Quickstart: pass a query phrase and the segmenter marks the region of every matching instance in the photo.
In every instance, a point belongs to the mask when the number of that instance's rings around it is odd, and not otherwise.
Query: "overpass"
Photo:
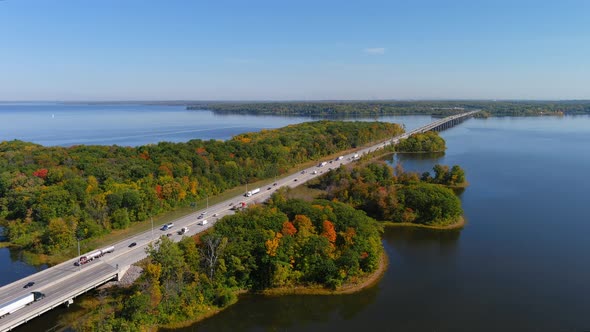
[[[173,230],[150,230],[133,236],[114,244],[114,251],[106,254],[84,265],[76,266],[77,257],[24,278],[7,285],[0,287],[0,305],[35,291],[43,293],[45,297],[22,308],[0,319],[0,331],[8,331],[29,321],[58,306],[71,304],[75,298],[88,291],[111,280],[121,279],[129,266],[148,256],[145,250],[149,244],[153,243],[161,236],[170,234],[169,238],[174,241],[179,241],[184,235],[191,236],[212,227],[223,216],[234,213],[232,207],[242,202],[249,203],[255,203],[264,201],[277,189],[284,186],[295,187],[324,173],[324,169],[313,166],[303,171],[289,175],[270,185],[266,188],[261,188],[260,193],[249,197],[238,196],[224,202],[209,207],[205,218],[210,220],[206,225],[201,225],[201,219],[197,218],[204,210],[193,213],[175,220]],[[446,129],[458,124],[479,111],[472,111],[447,117],[436,121],[378,144],[363,148],[335,160],[330,161],[329,167],[335,167],[352,162],[357,159],[355,155],[362,155],[389,145],[398,143],[400,139],[406,138],[413,134],[433,130],[438,131]],[[175,232],[183,227],[188,227],[189,231],[183,235]],[[23,286],[30,282],[34,282],[33,286],[27,289]]]

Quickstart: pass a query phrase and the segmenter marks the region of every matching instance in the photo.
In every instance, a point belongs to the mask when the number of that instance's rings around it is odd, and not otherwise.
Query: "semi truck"
[[[189,231],[188,227],[184,227],[178,232],[180,234],[178,235],[182,235]]]
[[[99,250],[94,251],[80,257],[78,261],[75,264],[76,266],[83,265],[95,259],[97,259],[108,253],[110,253],[114,252],[115,248],[116,247],[112,246]]]
[[[28,305],[32,303],[41,300],[46,296],[42,293],[38,292],[32,292],[28,294],[9,301],[1,305],[0,306],[0,318],[1,318],[18,310],[23,308]]]
[[[251,197],[251,196],[260,192],[260,188],[255,188],[257,189],[254,189],[250,191],[249,191],[244,195],[247,197]]]
[[[238,204],[234,205],[231,209],[235,211],[239,211],[245,209],[247,205],[245,202],[241,202]]]

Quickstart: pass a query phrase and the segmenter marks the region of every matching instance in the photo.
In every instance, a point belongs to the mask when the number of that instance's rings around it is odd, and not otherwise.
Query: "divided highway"
[[[325,173],[330,169],[338,167],[343,164],[351,163],[365,154],[382,148],[390,144],[397,144],[399,140],[415,133],[433,130],[441,126],[457,120],[469,117],[478,111],[474,111],[441,119],[432,123],[386,141],[345,155],[335,160],[328,160],[324,166],[315,165],[297,173],[290,175],[279,180],[274,184],[260,188],[260,192],[250,197],[238,196],[221,203],[211,206],[206,210],[201,210],[178,219],[174,221],[174,226],[169,230],[154,229],[133,236],[114,244],[114,251],[80,266],[76,266],[77,257],[7,285],[0,287],[0,306],[14,299],[32,292],[39,292],[46,294],[44,298],[30,304],[19,310],[0,318],[0,331],[8,331],[59,305],[71,303],[74,298],[105,282],[122,276],[128,266],[139,261],[147,256],[145,250],[148,244],[156,240],[161,236],[170,233],[170,239],[177,242],[184,236],[194,235],[214,226],[217,221],[226,215],[234,213],[231,208],[244,202],[248,205],[252,203],[263,202],[280,187],[295,187]],[[177,232],[184,227],[188,227],[188,231],[181,235]],[[26,283],[35,283],[30,287],[25,288]],[[198,218],[203,212],[207,212],[203,218]],[[201,225],[204,218],[208,221],[205,225]],[[133,242],[137,245],[130,246]]]

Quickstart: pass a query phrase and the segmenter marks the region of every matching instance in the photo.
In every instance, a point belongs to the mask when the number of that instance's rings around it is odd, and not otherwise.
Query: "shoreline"
[[[320,286],[298,286],[286,288],[275,288],[264,290],[254,294],[258,294],[266,296],[300,295],[334,295],[351,294],[376,285],[385,273],[389,264],[389,260],[387,255],[384,250],[379,261],[379,265],[377,269],[369,275],[363,276],[359,282],[347,283],[335,290],[330,290]]]
[[[355,293],[376,285],[384,275],[389,265],[389,260],[387,254],[383,251],[380,258],[378,268],[372,273],[361,278],[360,282],[346,284],[335,290],[331,290],[318,286],[305,286],[286,288],[274,288],[258,292],[253,292],[248,294],[275,297],[289,295],[343,295]],[[192,320],[163,326],[157,326],[158,330],[163,329],[174,329],[191,326],[217,314],[234,305],[239,302],[239,297],[236,301],[223,308],[212,307],[201,316]],[[249,292],[243,291],[237,291],[237,295],[245,294]]]
[[[430,225],[410,223],[403,223],[387,222],[383,222],[384,227],[393,228],[418,228],[436,230],[451,230],[462,229],[466,224],[464,216],[460,216],[454,223],[447,225],[441,225],[443,226],[435,225]]]

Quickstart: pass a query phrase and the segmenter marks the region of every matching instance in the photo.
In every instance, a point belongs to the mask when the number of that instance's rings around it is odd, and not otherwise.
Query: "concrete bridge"
[[[423,133],[429,131],[436,131],[438,132],[450,128],[459,124],[471,117],[475,114],[481,110],[475,110],[459,114],[446,117],[421,127],[413,130],[403,135],[407,137],[413,134],[419,133]]]
[[[22,308],[0,319],[0,331],[8,331],[29,321],[58,306],[71,304],[76,297],[109,281],[122,278],[129,266],[147,257],[146,247],[154,242],[161,236],[167,235],[172,241],[178,241],[184,236],[191,236],[207,229],[215,224],[217,220],[228,214],[235,213],[229,208],[242,202],[249,203],[261,202],[267,199],[277,189],[284,186],[294,187],[320,175],[324,171],[314,172],[318,166],[313,166],[303,172],[298,172],[284,177],[276,182],[276,187],[269,184],[267,188],[261,188],[261,192],[251,197],[239,196],[207,208],[209,222],[205,225],[200,225],[201,219],[197,219],[203,210],[188,215],[175,220],[173,230],[151,229],[114,244],[114,252],[110,252],[95,260],[81,266],[75,266],[76,258],[65,262],[4,286],[0,287],[0,306],[12,300],[34,292],[42,292],[45,297]],[[441,119],[393,138],[384,143],[360,149],[331,162],[332,168],[355,161],[357,156],[382,148],[386,145],[398,143],[400,139],[406,138],[415,133],[421,133],[432,130],[438,131],[446,129],[458,124],[479,111],[471,111]],[[182,234],[175,232],[183,227],[188,227],[189,231]],[[23,287],[29,282],[33,282],[34,286],[27,288]]]

